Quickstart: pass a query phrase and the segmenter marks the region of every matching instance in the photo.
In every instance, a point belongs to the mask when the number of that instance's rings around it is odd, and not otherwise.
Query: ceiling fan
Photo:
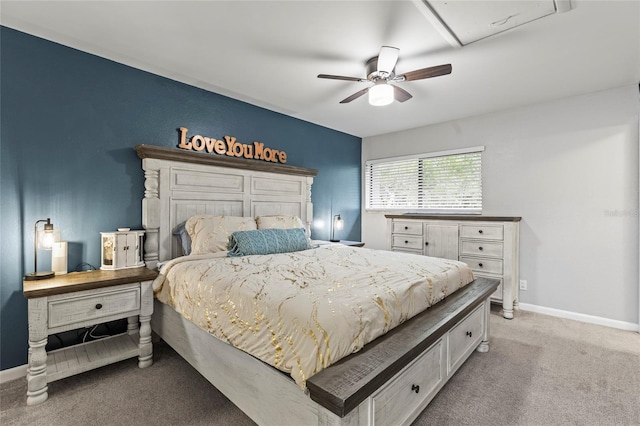
[[[379,55],[368,60],[366,64],[367,78],[362,78],[322,74],[316,76],[319,78],[361,82],[368,82],[373,83],[373,86],[367,87],[340,101],[340,103],[348,103],[362,96],[369,92],[369,103],[378,106],[386,105],[396,100],[400,102],[404,102],[412,98],[412,95],[405,90],[391,83],[424,79],[450,74],[452,70],[451,64],[440,65],[416,70],[398,75],[395,74],[395,68],[399,54],[399,49],[394,47],[386,46],[382,46]]]

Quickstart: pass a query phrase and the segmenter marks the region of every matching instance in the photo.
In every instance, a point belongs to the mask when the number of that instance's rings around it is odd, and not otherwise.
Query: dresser
[[[390,250],[462,261],[470,266],[476,277],[496,278],[501,282],[490,300],[502,304],[504,318],[513,319],[513,311],[517,306],[519,298],[519,229],[520,217],[473,216],[459,215],[452,216],[438,215],[412,215],[384,215],[387,219],[387,248]]]
[[[153,364],[150,320],[153,310],[153,299],[152,280],[156,278],[157,272],[141,267],[118,270],[96,270],[72,273],[36,281],[23,281],[23,294],[28,299],[29,355],[27,378],[27,405],[43,403],[48,397],[48,383],[73,375],[132,357],[138,357],[138,367],[144,368]],[[128,330],[124,333],[47,352],[46,347],[49,335],[124,318],[128,318]]]

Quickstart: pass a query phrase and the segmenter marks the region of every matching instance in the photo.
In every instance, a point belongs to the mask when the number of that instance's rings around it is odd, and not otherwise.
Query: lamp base
[[[53,278],[55,275],[53,271],[42,271],[40,272],[36,272],[30,273],[24,276],[24,280],[30,281],[31,280],[39,280]]]
[[[342,240],[336,239],[331,239],[328,241],[333,242],[339,242]]]

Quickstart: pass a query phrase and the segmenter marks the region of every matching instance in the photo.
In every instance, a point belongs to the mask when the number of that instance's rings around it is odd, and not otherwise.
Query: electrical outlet
[[[520,290],[527,290],[527,285],[528,285],[526,280],[520,280]]]

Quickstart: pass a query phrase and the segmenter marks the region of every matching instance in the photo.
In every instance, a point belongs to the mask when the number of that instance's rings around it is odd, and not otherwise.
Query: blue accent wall
[[[331,213],[341,213],[346,227],[337,238],[360,240],[361,138],[320,126],[139,70],[1,26],[0,31],[0,144],[1,204],[0,213],[0,370],[26,364],[28,344],[27,303],[22,294],[22,276],[33,271],[33,227],[36,220],[50,217],[55,227],[61,230],[63,240],[69,241],[69,271],[85,262],[100,267],[99,232],[114,230],[118,227],[141,228],[141,206],[144,179],[140,160],[133,149],[138,143],[177,148],[179,126],[187,127],[190,135],[199,134],[212,137],[234,136],[242,143],[263,142],[267,147],[287,151],[287,164],[320,170],[313,184],[314,221],[324,221],[325,227],[312,229],[312,238],[328,239]],[[39,270],[50,268],[50,254],[41,252]]]

